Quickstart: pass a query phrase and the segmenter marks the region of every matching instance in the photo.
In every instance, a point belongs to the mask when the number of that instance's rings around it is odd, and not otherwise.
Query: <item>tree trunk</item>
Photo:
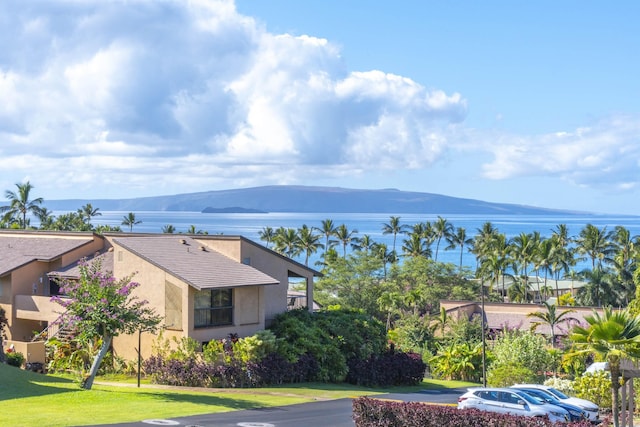
[[[112,340],[112,336],[107,334],[103,335],[103,342],[101,347],[98,353],[95,357],[92,365],[90,371],[89,375],[82,383],[82,388],[89,390],[91,389],[101,363],[103,359],[110,347]]]
[[[619,360],[610,360],[609,364],[611,376],[612,402],[612,407],[613,423],[614,427],[619,427],[619,392],[620,384],[619,380],[620,372]]]

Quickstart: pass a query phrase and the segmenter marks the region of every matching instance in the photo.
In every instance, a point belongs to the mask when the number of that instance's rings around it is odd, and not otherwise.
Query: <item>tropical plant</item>
[[[482,357],[482,344],[480,343],[474,345],[468,343],[452,343],[447,346],[440,347],[436,355],[429,360],[432,372],[441,378],[449,380],[479,381],[481,375]]]
[[[278,252],[283,254],[290,258],[294,258],[301,253],[300,242],[300,237],[296,229],[280,227],[275,231],[274,242],[274,249]]]
[[[331,236],[335,236],[336,230],[336,226],[332,219],[326,219],[321,221],[321,227],[315,229],[320,232],[325,238],[324,248],[325,252],[331,249],[336,244],[336,240],[331,240]]]
[[[608,307],[603,309],[602,315],[597,312],[585,317],[588,326],[575,326],[570,337],[579,353],[595,353],[608,363],[609,369],[612,394],[612,407],[614,426],[619,427],[619,395],[621,367],[622,361],[640,357],[640,317],[632,314],[629,310],[614,310]]]
[[[0,213],[4,213],[3,220],[9,222],[17,218],[20,227],[26,229],[28,225],[27,215],[31,213],[37,217],[41,212],[43,199],[41,198],[30,199],[30,194],[34,187],[28,181],[23,184],[15,184],[17,188],[16,192],[8,190],[4,193],[6,198],[10,203],[5,206],[0,206]]]
[[[530,318],[535,318],[540,320],[532,322],[532,330],[536,330],[539,326],[546,325],[550,327],[551,335],[551,343],[552,347],[555,347],[556,340],[555,329],[557,325],[568,322],[577,320],[569,315],[576,312],[571,309],[566,309],[558,312],[556,304],[550,304],[547,302],[543,302],[543,305],[546,311],[538,311],[526,314]]]

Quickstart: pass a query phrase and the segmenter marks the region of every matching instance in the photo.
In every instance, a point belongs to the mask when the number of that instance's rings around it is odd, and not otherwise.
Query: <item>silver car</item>
[[[599,415],[599,406],[588,400],[568,396],[560,391],[550,386],[535,384],[517,384],[512,386],[512,388],[518,388],[522,389],[529,388],[534,388],[544,390],[552,394],[559,400],[579,407],[587,413],[588,418],[592,423],[596,424],[600,422]]]
[[[521,390],[506,388],[488,388],[480,387],[478,388],[469,388],[467,392],[462,395],[458,398],[458,409],[465,409],[470,408],[499,413],[532,417],[548,417],[551,422],[568,422],[570,418],[569,414],[566,410],[554,405],[547,404]]]

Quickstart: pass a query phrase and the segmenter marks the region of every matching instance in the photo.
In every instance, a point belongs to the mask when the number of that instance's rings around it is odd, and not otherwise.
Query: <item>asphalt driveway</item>
[[[221,413],[207,414],[163,420],[157,419],[142,420],[138,422],[117,424],[111,426],[124,427],[173,426],[198,427],[297,427],[301,426],[310,427],[353,427],[354,423],[352,419],[352,399],[340,399],[276,407],[245,410]],[[371,396],[374,398],[413,402],[422,402],[438,404],[456,404],[458,396],[464,393],[465,389],[438,389],[409,393],[396,393]]]

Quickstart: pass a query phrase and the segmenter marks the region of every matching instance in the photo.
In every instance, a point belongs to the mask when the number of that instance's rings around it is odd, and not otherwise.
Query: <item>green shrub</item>
[[[487,372],[487,381],[488,385],[496,387],[506,387],[518,383],[529,383],[536,382],[538,378],[536,374],[529,368],[516,364],[509,364],[501,365],[493,364]]]
[[[529,369],[535,374],[542,378],[545,372],[553,370],[554,364],[554,359],[547,349],[546,339],[541,335],[536,334],[530,331],[519,331],[515,331],[505,332],[499,336],[493,347],[494,364],[498,366],[509,365],[521,366]]]
[[[21,367],[24,363],[25,359],[23,354],[19,352],[8,352],[10,353],[6,353],[6,361],[9,365],[17,367]]]
[[[596,371],[598,372],[584,374],[584,375],[575,379],[573,383],[573,387],[576,397],[577,397],[589,400],[595,403],[602,408],[612,408],[612,401],[611,382],[609,373],[605,371]]]
[[[555,377],[551,377],[544,381],[544,385],[550,386],[568,395],[576,395],[573,387],[573,381],[566,379]]]

